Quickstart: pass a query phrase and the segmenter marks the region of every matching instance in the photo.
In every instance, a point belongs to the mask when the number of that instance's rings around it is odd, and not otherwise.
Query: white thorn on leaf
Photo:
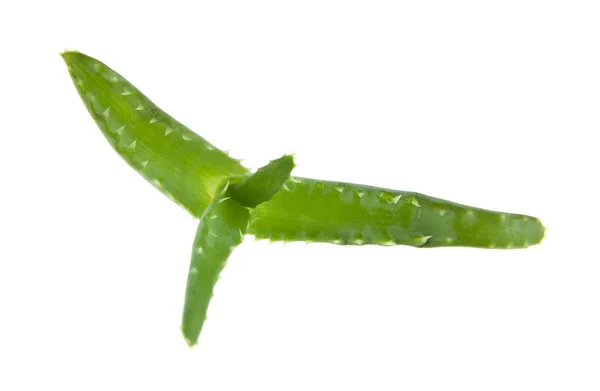
[[[219,194],[225,194],[230,184],[230,182],[228,179],[227,181],[221,190],[221,193]]]
[[[429,240],[432,236],[433,235],[429,235],[427,236],[422,236],[417,239],[417,242],[420,243],[422,244],[420,245],[425,245]]]
[[[400,194],[390,199],[391,202],[395,204],[397,204],[402,197],[402,194]]]
[[[178,202],[176,198],[173,195],[173,194],[167,191],[164,192],[167,197],[173,201],[177,203]]]

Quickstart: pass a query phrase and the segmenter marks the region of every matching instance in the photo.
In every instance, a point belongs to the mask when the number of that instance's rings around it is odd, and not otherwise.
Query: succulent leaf
[[[226,178],[237,175],[244,175],[248,172],[241,164],[165,113],[123,77],[100,61],[76,51],[66,51],[62,55],[76,88],[86,107],[105,137],[118,154],[133,168],[161,192],[199,218],[215,194],[218,186]]]
[[[193,245],[191,261],[188,276],[182,324],[182,331],[186,340],[190,346],[195,345],[205,320],[209,303],[213,295],[214,287],[225,264],[232,251],[242,242],[249,222],[249,207],[268,201],[282,186],[294,166],[292,156],[285,156],[271,162],[237,184],[232,183],[240,178],[229,178],[221,187],[201,217]]]
[[[190,346],[195,345],[206,318],[209,303],[213,295],[214,287],[225,264],[232,251],[243,241],[243,236],[249,220],[249,210],[233,199],[225,184],[209,205],[204,211],[199,223],[193,245],[191,261],[188,275],[182,323],[182,331],[186,340]]]

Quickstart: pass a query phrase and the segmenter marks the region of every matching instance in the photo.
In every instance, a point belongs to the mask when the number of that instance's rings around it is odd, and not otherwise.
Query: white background
[[[0,114],[0,390],[600,390],[600,280],[598,164],[598,133],[600,122],[600,14],[594,1],[371,1],[203,1],[194,6],[172,0],[156,5],[145,2],[7,2],[0,6],[1,59]],[[213,143],[254,167],[287,152],[298,153],[297,175],[370,184],[424,193],[479,207],[538,216],[548,228],[544,244],[525,250],[429,249],[257,243],[250,237],[235,251],[218,284],[198,346],[189,350],[179,329],[191,245],[197,222],[131,170],[108,145],[80,101],[58,52],[75,48],[106,63],[131,81],[163,109]]]

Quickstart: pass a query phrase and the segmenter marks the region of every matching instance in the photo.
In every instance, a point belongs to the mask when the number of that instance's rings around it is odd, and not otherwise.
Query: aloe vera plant
[[[289,176],[294,160],[285,156],[258,170],[254,175],[237,160],[229,156],[161,110],[127,80],[100,61],[75,51],[61,53],[77,90],[89,112],[110,144],[125,161],[164,194],[200,219],[193,252],[182,329],[189,344],[195,343],[205,318],[208,305],[216,279],[232,249],[239,244],[246,233],[262,238],[285,241],[314,241],[345,245],[377,244],[422,247],[455,246],[510,249],[523,248],[540,243],[544,235],[544,228],[539,219],[525,215],[484,210],[416,193],[355,184]]]

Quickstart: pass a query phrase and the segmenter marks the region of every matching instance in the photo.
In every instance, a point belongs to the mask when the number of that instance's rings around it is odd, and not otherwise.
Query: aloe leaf
[[[241,183],[232,185],[232,192],[237,201],[249,207],[255,207],[260,204],[271,199],[272,196],[282,189],[282,187],[288,179],[294,166],[293,157],[289,155],[285,155],[282,157],[272,161],[265,166],[258,169],[256,173],[246,179]]]
[[[208,306],[213,295],[214,287],[224,266],[231,253],[243,240],[249,221],[250,207],[267,201],[281,188],[294,166],[292,156],[283,156],[282,158],[274,160],[251,176],[246,178],[237,177],[228,179],[204,211],[199,223],[193,245],[191,261],[188,276],[182,324],[182,331],[187,342],[191,346],[196,344],[207,314]],[[241,184],[232,182],[241,180]]]
[[[241,164],[165,113],[123,77],[100,61],[76,51],[66,51],[62,55],[77,90],[86,107],[105,137],[118,154],[133,168],[164,194],[196,216],[199,217],[213,198],[218,186],[228,177],[247,174],[247,170]]]
[[[285,184],[282,190],[275,194],[270,202],[259,205],[252,213],[248,233],[260,238],[289,241],[299,240],[354,245],[370,244],[387,245],[406,245],[418,247],[463,246],[485,248],[524,248],[540,242],[544,234],[544,228],[538,219],[530,216],[490,211],[459,204],[421,194],[354,184],[292,177]]]
[[[232,251],[242,242],[244,233],[249,219],[249,210],[231,197],[226,185],[204,211],[199,223],[193,245],[191,261],[188,276],[182,324],[182,331],[186,340],[190,346],[195,345],[206,318],[209,303],[213,295],[214,287],[225,264]]]

